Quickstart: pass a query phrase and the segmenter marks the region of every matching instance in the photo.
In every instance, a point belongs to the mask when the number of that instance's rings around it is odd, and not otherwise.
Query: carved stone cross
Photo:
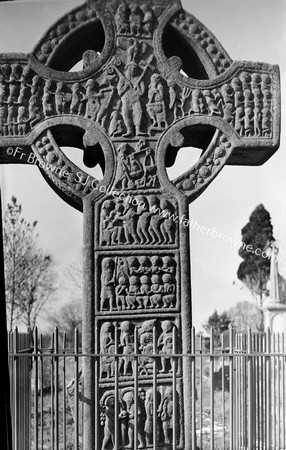
[[[280,96],[278,67],[267,64],[233,61],[210,31],[192,15],[182,10],[179,0],[151,0],[143,2],[132,0],[92,0],[68,14],[49,29],[30,54],[8,54],[0,56],[0,163],[35,164],[53,189],[67,202],[84,213],[84,286],[83,353],[105,354],[99,358],[83,358],[84,402],[83,450],[124,446],[146,448],[158,439],[157,446],[190,449],[195,442],[191,432],[191,366],[189,358],[183,357],[182,362],[167,355],[191,353],[191,294],[188,207],[208,186],[225,164],[262,165],[279,147]],[[185,146],[199,147],[203,152],[194,167],[186,167],[186,171],[175,180],[170,181],[165,168],[174,164],[178,150]],[[105,176],[99,182],[82,171],[63,153],[60,146],[72,146],[84,150],[84,162],[89,168],[99,163]],[[122,437],[123,403],[129,415],[129,425],[135,427],[136,444],[131,432]],[[150,401],[160,416],[155,420],[151,416]],[[82,60],[83,68],[77,72],[69,70]],[[135,404],[135,421],[131,419],[131,407]],[[164,408],[170,412],[167,418],[163,414]],[[161,425],[161,437],[155,438]],[[179,408],[170,407],[173,400]]]

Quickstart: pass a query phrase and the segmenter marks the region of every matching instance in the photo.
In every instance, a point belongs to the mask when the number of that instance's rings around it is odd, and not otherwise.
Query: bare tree
[[[263,318],[261,310],[256,304],[246,301],[238,302],[238,303],[227,311],[228,316],[231,318],[233,326],[236,328],[237,332],[242,333],[247,333],[248,328],[251,328],[254,332],[263,331]]]
[[[58,327],[60,334],[66,333],[67,341],[70,342],[73,340],[73,334],[75,329],[82,330],[82,284],[83,280],[82,265],[82,259],[80,256],[76,261],[70,264],[63,274],[63,279],[60,281],[65,294],[65,303],[53,313],[47,316],[47,320],[50,324],[51,330],[55,327]]]
[[[77,301],[82,302],[83,280],[82,263],[82,259],[81,254],[77,260],[71,263],[66,270],[64,274],[63,286],[67,295],[67,300],[72,302]]]
[[[8,327],[11,331],[15,324],[22,323],[29,327],[33,327],[36,323],[36,319],[47,301],[51,299],[55,291],[55,281],[54,262],[52,257],[44,252],[38,245],[38,235],[36,232],[37,221],[30,223],[25,220],[22,215],[22,206],[18,203],[16,198],[12,197],[11,202],[7,206],[4,218],[4,260],[5,268],[6,300],[8,312]]]
[[[74,332],[77,328],[81,333],[82,329],[82,304],[80,300],[75,299],[63,305],[60,309],[56,311],[52,314],[49,314],[47,318],[50,325],[50,331],[57,327],[61,336],[65,333],[66,337],[67,343],[73,342],[73,338]]]

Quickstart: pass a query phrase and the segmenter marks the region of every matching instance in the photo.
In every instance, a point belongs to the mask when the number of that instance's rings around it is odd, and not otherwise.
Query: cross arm
[[[179,147],[197,147],[202,149],[201,157],[195,165],[171,183],[193,202],[217,175],[224,165],[262,165],[273,155],[280,145],[280,121],[281,111],[279,66],[270,64],[242,61],[233,61],[212,33],[200,22],[195,17],[181,9],[168,10],[165,20],[169,25],[159,27],[155,36],[156,40],[157,57],[161,73],[168,79],[174,112],[175,121],[172,132],[166,134],[160,144],[160,156],[165,157],[174,154],[173,160]],[[177,147],[172,136],[173,133],[182,135]],[[164,169],[161,173],[166,183],[168,182]]]

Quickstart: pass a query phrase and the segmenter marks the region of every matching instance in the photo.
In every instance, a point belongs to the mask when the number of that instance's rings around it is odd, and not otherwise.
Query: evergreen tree
[[[202,326],[209,335],[211,329],[213,329],[215,334],[220,334],[227,330],[228,330],[231,320],[226,311],[219,315],[216,309],[213,314],[209,317],[208,321]]]
[[[228,330],[230,325],[231,325],[232,321],[227,312],[225,311],[220,314],[219,315],[216,309],[213,314],[208,318],[207,322],[202,325],[205,331],[209,334],[213,328],[214,336],[214,343],[216,347],[220,345],[221,342],[220,339],[221,334]],[[208,342],[208,340],[205,341]]]
[[[258,306],[261,307],[263,300],[263,295],[267,294],[267,290],[266,286],[270,275],[270,258],[266,257],[265,253],[269,248],[272,241],[274,241],[273,232],[273,228],[270,215],[261,203],[255,209],[250,216],[249,221],[242,230],[242,245],[239,250],[239,255],[243,260],[239,266],[237,273],[237,277],[248,287],[252,294],[257,300]]]

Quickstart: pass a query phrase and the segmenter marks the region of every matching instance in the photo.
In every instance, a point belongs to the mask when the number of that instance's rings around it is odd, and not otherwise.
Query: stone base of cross
[[[84,357],[83,372],[83,450],[133,447],[193,448],[195,437],[191,432],[191,360],[185,356],[180,360],[169,355],[191,355],[191,294],[188,207],[208,186],[226,164],[262,165],[279,147],[280,92],[278,67],[267,64],[233,61],[210,31],[192,15],[184,11],[177,0],[150,0],[139,4],[131,0],[102,2],[91,0],[62,18],[50,28],[29,55],[15,54],[0,55],[0,163],[35,164],[55,192],[71,205],[84,212],[84,276],[83,353],[103,355],[99,357]],[[189,168],[175,180],[168,179],[166,168],[174,163],[178,150],[184,146],[198,147],[203,151],[196,164]],[[62,151],[61,146],[75,146],[84,150],[84,161],[89,168],[100,163],[105,176],[98,181],[78,168]],[[81,60],[83,69],[74,73],[69,70]]]

